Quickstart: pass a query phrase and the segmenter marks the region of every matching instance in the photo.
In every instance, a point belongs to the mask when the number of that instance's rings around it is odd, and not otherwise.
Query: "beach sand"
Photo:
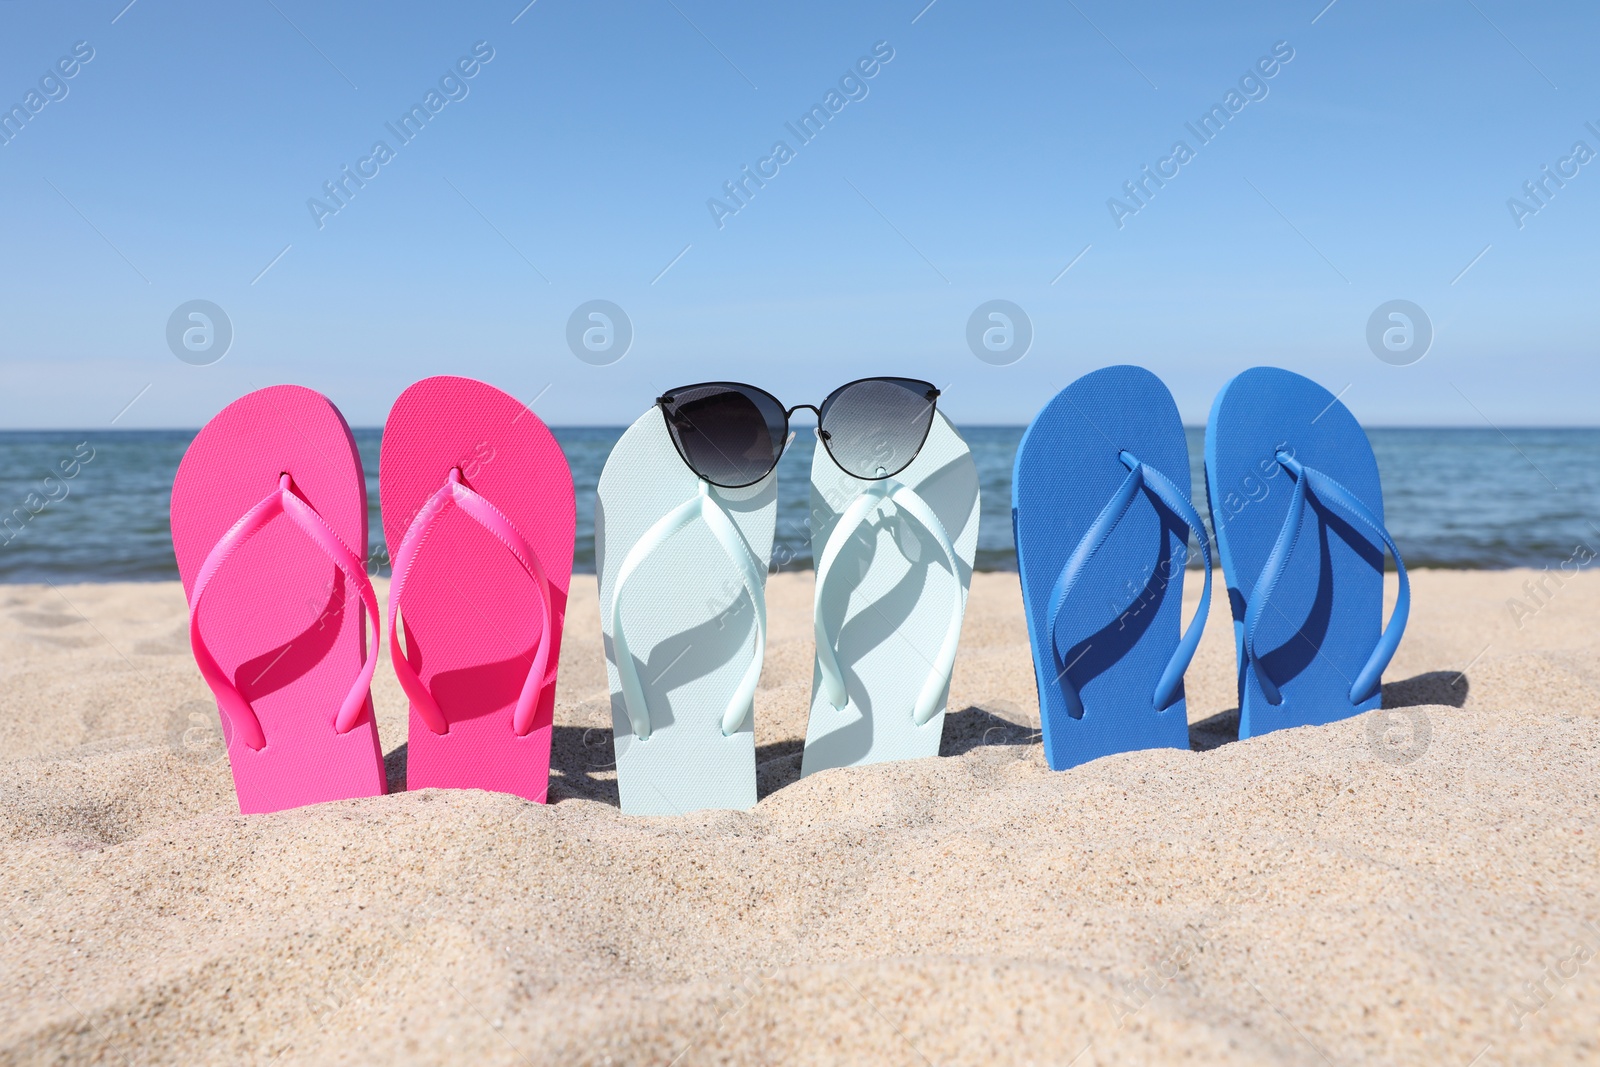
[[[1412,624],[1387,676],[1385,713],[1233,743],[1233,635],[1221,595],[1187,684],[1194,751],[1141,751],[1052,774],[1037,742],[1034,685],[1015,574],[976,575],[940,758],[797,777],[811,677],[810,574],[776,575],[770,583],[771,639],[755,715],[762,799],[755,810],[630,819],[617,811],[594,579],[577,578],[563,649],[550,806],[480,792],[411,792],[262,816],[238,816],[212,701],[188,653],[183,595],[177,583],[0,587],[0,1064],[301,1064],[1114,1063],[1596,1063],[1600,1044],[1600,574],[1572,578],[1520,624],[1506,604],[1537,571],[1415,573]],[[405,705],[385,655],[374,691],[393,790],[404,788]]]

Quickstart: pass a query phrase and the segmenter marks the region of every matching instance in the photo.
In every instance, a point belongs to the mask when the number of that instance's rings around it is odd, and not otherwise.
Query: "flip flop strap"
[[[1206,529],[1188,498],[1163,474],[1124,449],[1118,456],[1130,472],[1083,536],[1064,565],[1051,592],[1047,623],[1053,649],[1060,660],[1065,658],[1057,623],[1071,590],[1129,510],[1141,489],[1150,492],[1192,532],[1199,544],[1204,565],[1203,591],[1197,609],[1168,663],[1152,696],[1153,707],[1160,712],[1172,703],[1198,646],[1209,611],[1212,576],[1212,562]],[[1059,675],[1060,689],[1071,717],[1082,718],[1083,705],[1064,668]]]
[[[742,587],[753,603],[757,629],[754,655],[722,715],[721,732],[727,737],[740,729],[750,714],[764,658],[767,619],[763,576],[756,570],[756,560],[738,528],[710,491],[709,483],[701,479],[696,496],[659,518],[628,551],[618,572],[613,590],[610,610],[614,657],[631,730],[641,740],[649,740],[652,731],[647,703],[622,621],[623,592],[628,580],[647,557],[696,520],[703,520],[739,574]]]
[[[1384,525],[1350,490],[1323,472],[1306,466],[1282,451],[1274,458],[1295,480],[1290,505],[1272,551],[1253,589],[1245,622],[1245,649],[1250,662],[1254,664],[1256,677],[1270,705],[1282,704],[1282,692],[1265,670],[1255,646],[1258,628],[1298,539],[1308,492],[1314,491],[1318,500],[1333,505],[1378,535],[1397,565],[1399,593],[1395,608],[1367,662],[1351,686],[1348,697],[1353,705],[1367,700],[1379,690],[1382,674],[1397,650],[1409,613],[1409,580],[1398,549]]]
[[[228,678],[204,640],[200,620],[200,607],[204,594],[230,554],[280,514],[285,514],[355,585],[363,601],[373,634],[361,667],[334,720],[335,731],[343,735],[355,726],[365,708],[376,664],[380,634],[376,595],[360,561],[316,510],[293,491],[290,475],[282,474],[278,486],[244,514],[213,546],[199,571],[189,602],[191,647],[203,677],[214,694],[232,732],[237,732],[248,747],[259,752],[267,743],[260,723],[248,700]]]
[[[442,735],[449,732],[448,720],[400,646],[397,618],[406,584],[423,543],[445,508],[453,504],[500,542],[534,583],[539,593],[541,628],[538,643],[513,714],[513,730],[519,738],[531,732],[540,697],[549,679],[553,611],[548,581],[542,563],[519,530],[501,510],[462,481],[459,468],[452,468],[445,483],[419,509],[393,558],[393,578],[389,606],[392,663],[414,709],[433,732]],[[408,623],[403,628],[408,650],[416,651]]]
[[[851,502],[830,534],[817,565],[814,604],[814,634],[823,692],[830,704],[838,710],[848,705],[849,697],[832,637],[827,632],[822,605],[825,587],[842,550],[860,526],[886,499],[895,503],[933,535],[953,576],[960,577],[960,563],[944,526],[926,500],[909,487],[893,479],[883,479],[874,483]],[[915,725],[925,725],[939,711],[940,699],[949,683],[964,616],[965,600],[959,594],[938,652],[912,710]]]

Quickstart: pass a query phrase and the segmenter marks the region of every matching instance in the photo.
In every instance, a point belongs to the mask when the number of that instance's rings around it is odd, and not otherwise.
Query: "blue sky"
[[[480,377],[524,398],[552,425],[627,423],[669,386],[719,377],[753,381],[792,403],[817,402],[838,383],[873,372],[925,376],[946,389],[941,405],[959,422],[1024,423],[1053,391],[1102,364],[1136,361],[1160,373],[1193,423],[1231,373],[1266,362],[1316,377],[1370,424],[1595,424],[1600,161],[1578,163],[1574,143],[1600,151],[1600,88],[1592,55],[1600,20],[1594,5],[1476,0],[1165,4],[1087,0],[999,5],[960,0],[755,6],[708,0],[363,5],[346,11],[296,0],[77,2],[0,0],[0,108],[23,107],[0,145],[0,191],[9,205],[0,268],[0,427],[195,426],[249,388],[292,380],[325,391],[356,425],[377,425],[408,382],[444,371]],[[1392,298],[1420,305],[1436,333],[1426,357],[1406,367],[1380,361],[1367,346],[1368,317]],[[968,317],[991,298],[1015,302],[1033,324],[1031,350],[1003,367],[976,358],[966,342]],[[195,367],[168,350],[167,319],[193,298],[221,306],[235,336],[221,361]],[[568,349],[568,317],[593,298],[621,306],[635,335],[622,360],[593,366]],[[744,167],[777,169],[735,214],[707,206]],[[1132,215],[1107,206],[1146,166],[1178,168]],[[323,188],[348,166],[376,170],[336,213]],[[808,144],[787,128],[833,91],[837,112]],[[1522,190],[1547,167],[1577,170],[1537,206]],[[417,103],[429,118],[407,144],[388,128]],[[1187,129],[1216,104],[1227,120],[1208,144]],[[1163,164],[1183,140],[1193,158]],[[1510,198],[1540,210],[1514,218]]]

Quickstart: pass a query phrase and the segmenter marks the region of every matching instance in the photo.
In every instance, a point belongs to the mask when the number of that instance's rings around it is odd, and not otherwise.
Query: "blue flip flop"
[[[1206,432],[1205,457],[1209,506],[1228,587],[1239,664],[1240,738],[1288,727],[1329,723],[1381,706],[1381,675],[1399,645],[1409,611],[1409,585],[1404,565],[1385,526],[1378,466],[1365,432],[1339,399],[1308,378],[1277,368],[1257,367],[1237,375],[1224,386],[1213,404]],[[1381,629],[1385,548],[1393,556],[1399,576],[1399,598],[1388,624]]]
[[[1204,527],[1190,500],[1190,469],[1184,428],[1171,395],[1155,374],[1136,366],[1113,366],[1086,375],[1059,392],[1031,422],[1018,448],[1013,473],[1013,521],[1020,576],[1040,699],[1043,740],[1048,766],[1058,771],[1108,754],[1152,747],[1189,747],[1183,675],[1196,650],[1210,605],[1211,557]],[[1182,588],[1191,532],[1198,541],[1205,564],[1204,588],[1197,613],[1180,638]]]

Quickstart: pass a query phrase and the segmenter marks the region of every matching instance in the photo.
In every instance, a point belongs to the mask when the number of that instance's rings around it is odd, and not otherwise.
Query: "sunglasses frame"
[[[816,415],[818,436],[835,466],[850,477],[869,482],[891,477],[903,471],[915,461],[930,434],[941,390],[926,380],[886,375],[876,375],[856,379],[837,387],[826,396],[820,405],[804,404],[787,407],[776,396],[765,390],[747,383],[719,380],[682,385],[669,390],[656,398],[656,405],[662,412],[668,433],[680,458],[690,470],[710,484],[726,489],[739,489],[755,485],[772,474],[787,448],[792,415],[798,410],[810,410]],[[679,392],[720,386],[731,391],[746,391],[766,397],[785,415],[780,437],[783,443],[779,446],[771,466],[755,479],[734,486],[715,481],[698,469],[685,453],[672,426],[672,416],[666,405],[674,402]],[[830,407],[839,395],[855,386],[874,381],[915,384],[926,387],[925,396],[930,405],[931,411],[921,438],[905,463],[894,471],[879,477],[860,476],[847,469],[833,453],[829,437],[823,425],[823,412]]]

